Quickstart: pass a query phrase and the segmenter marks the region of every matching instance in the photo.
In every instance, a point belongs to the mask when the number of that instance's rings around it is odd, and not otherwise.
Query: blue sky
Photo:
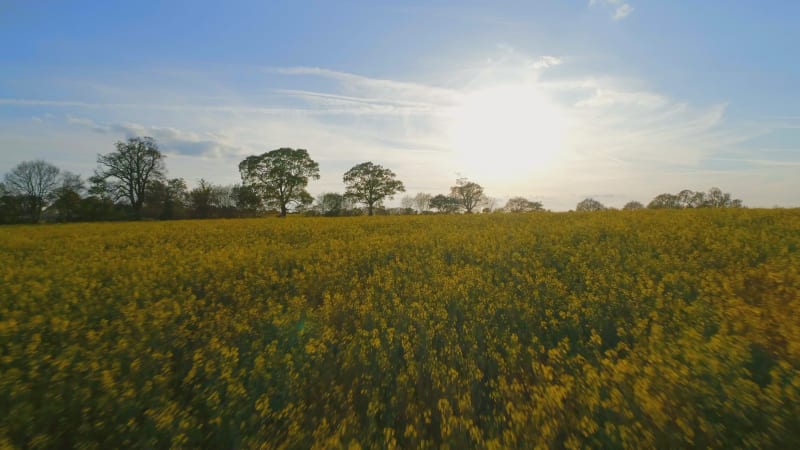
[[[480,182],[500,204],[510,195],[528,196],[555,210],[567,210],[588,195],[614,207],[633,199],[646,202],[659,193],[718,186],[754,206],[800,206],[800,59],[795,48],[800,39],[800,1],[646,1],[642,0],[520,1],[402,1],[170,2],[0,1],[0,174],[22,161],[41,157],[67,170],[90,176],[98,153],[111,152],[115,141],[134,135],[154,135],[166,153],[169,173],[193,184],[200,178],[223,184],[238,182],[237,165],[244,157],[284,146],[306,148],[321,165],[322,178],[310,185],[311,192],[342,191],[341,174],[366,159],[393,168],[410,192],[445,192],[459,175]]]

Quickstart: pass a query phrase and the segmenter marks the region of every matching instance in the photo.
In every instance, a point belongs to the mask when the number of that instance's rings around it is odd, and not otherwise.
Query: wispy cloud
[[[243,87],[230,83],[217,83],[203,88],[203,97],[173,90],[160,96],[158,83],[143,87],[151,98],[160,97],[162,101],[149,104],[137,99],[141,92],[121,85],[108,102],[84,101],[103,97],[91,92],[72,101],[40,99],[0,99],[0,104],[22,109],[58,111],[61,120],[50,119],[28,125],[56,130],[59,123],[66,128],[62,135],[42,133],[41,148],[78,138],[73,148],[89,142],[87,166],[91,168],[95,148],[110,148],[114,140],[143,135],[154,136],[176,164],[170,164],[171,176],[183,176],[190,180],[203,176],[223,183],[237,180],[236,162],[245,156],[284,146],[307,148],[321,164],[324,176],[311,190],[340,190],[341,174],[356,162],[371,160],[391,166],[411,190],[446,190],[460,166],[458,151],[448,137],[448,120],[472,94],[498,85],[535,91],[534,97],[555,105],[570,123],[558,151],[558,163],[549,170],[533,176],[508,176],[492,180],[479,172],[463,174],[484,183],[494,196],[521,194],[548,199],[548,208],[562,209],[572,208],[581,195],[592,194],[625,200],[626,192],[647,192],[640,200],[664,191],[706,188],[711,180],[743,196],[722,181],[735,185],[738,176],[751,181],[767,180],[765,171],[779,168],[778,157],[724,153],[760,131],[758,127],[733,127],[726,125],[727,102],[698,105],[652,89],[640,81],[593,74],[577,74],[568,60],[557,56],[528,56],[509,47],[501,49],[468,83],[442,84],[371,77],[359,74],[314,67],[261,68],[253,70],[264,79],[260,85]],[[486,148],[487,158],[502,158],[503,149]],[[561,68],[545,79],[544,72],[559,64]],[[789,126],[798,122],[792,118],[776,121]],[[796,169],[797,158],[785,158]],[[747,172],[738,169],[743,164],[751,164]],[[726,158],[733,160],[725,167],[719,166]],[[0,146],[9,141],[0,135]]]
[[[343,113],[347,111],[354,113],[369,114],[418,114],[423,115],[435,113],[438,105],[433,103],[389,98],[378,98],[351,96],[304,90],[288,89],[278,89],[273,92],[304,100],[318,107],[322,106],[333,109],[334,113]]]
[[[611,18],[616,21],[624,19],[630,15],[634,10],[632,6],[624,0],[590,0],[589,2],[590,6],[602,6],[610,10]]]
[[[454,94],[453,90],[424,84],[369,77],[345,72],[313,67],[287,67],[285,68],[270,68],[266,69],[268,73],[274,73],[286,75],[303,75],[321,77],[339,81],[343,90],[347,93],[351,93],[363,96],[370,96],[400,98],[408,102],[438,103],[454,101]]]
[[[88,128],[97,133],[106,134],[113,137],[118,136],[129,138],[140,136],[149,136],[155,138],[163,150],[167,152],[191,156],[199,156],[215,158],[239,153],[241,149],[231,143],[221,135],[210,132],[192,132],[173,127],[153,126],[147,126],[136,123],[124,123],[100,124],[88,118],[67,115],[67,124]]]

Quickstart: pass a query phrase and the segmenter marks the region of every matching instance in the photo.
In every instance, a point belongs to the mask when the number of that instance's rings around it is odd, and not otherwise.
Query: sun
[[[461,102],[452,110],[448,131],[449,144],[454,152],[454,164],[471,177],[501,179],[511,176],[518,177],[540,172],[551,166],[561,153],[568,126],[566,117],[562,109],[540,92],[534,85],[502,85],[478,90],[464,95]]]

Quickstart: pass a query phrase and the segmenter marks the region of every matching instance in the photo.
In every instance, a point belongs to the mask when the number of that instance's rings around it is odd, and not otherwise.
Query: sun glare
[[[567,120],[561,109],[530,85],[503,85],[476,91],[465,95],[460,105],[454,109],[448,131],[450,144],[454,151],[456,165],[469,176],[499,179],[511,176],[522,176],[548,169],[559,156],[567,129]]]

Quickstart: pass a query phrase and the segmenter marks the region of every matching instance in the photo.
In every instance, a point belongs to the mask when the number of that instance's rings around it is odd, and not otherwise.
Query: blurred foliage
[[[701,209],[511,215],[357,217],[328,220],[313,218],[14,226],[0,228],[0,447],[37,448],[545,448],[549,447],[662,448],[691,447],[800,448],[800,210]]]

